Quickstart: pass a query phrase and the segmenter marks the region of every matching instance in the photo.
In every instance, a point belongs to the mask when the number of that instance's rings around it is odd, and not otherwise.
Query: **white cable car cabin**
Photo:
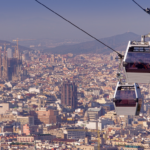
[[[114,95],[113,101],[115,109],[117,115],[139,115],[142,105],[142,98],[140,89],[138,84],[134,83],[135,84],[125,85],[119,84],[119,83],[118,81]]]
[[[144,40],[140,42],[130,41],[129,42],[126,51],[123,61],[123,65],[124,71],[126,77],[126,81],[129,83],[150,83],[150,42],[144,42]]]

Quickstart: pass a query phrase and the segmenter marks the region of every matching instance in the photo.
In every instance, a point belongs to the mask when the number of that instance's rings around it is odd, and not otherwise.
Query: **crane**
[[[34,39],[17,39],[19,38],[15,39],[12,41],[17,43],[16,50],[17,51],[16,53],[17,57],[16,55],[17,58],[19,56],[19,52],[18,43],[20,41],[27,41],[36,40]]]
[[[6,51],[6,46],[11,44],[7,43],[3,43],[4,47],[4,51]]]

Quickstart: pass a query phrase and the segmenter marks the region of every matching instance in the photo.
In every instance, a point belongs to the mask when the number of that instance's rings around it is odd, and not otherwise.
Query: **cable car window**
[[[114,97],[118,100],[115,102],[116,107],[134,107],[136,106],[136,102],[135,100],[136,98],[135,91],[134,87],[118,87],[116,94],[116,97]]]
[[[146,72],[150,73],[150,53],[146,52],[141,52],[143,53],[139,52],[128,52],[126,60],[126,64],[127,64],[125,67],[127,72]]]
[[[129,52],[150,52],[150,47],[130,47],[129,50]]]
[[[114,98],[119,99],[135,99],[136,98],[135,91],[134,87],[123,87],[125,88],[121,87],[118,87],[116,94],[116,97]]]
[[[134,100],[117,100],[115,103],[116,107],[136,107],[136,101]]]

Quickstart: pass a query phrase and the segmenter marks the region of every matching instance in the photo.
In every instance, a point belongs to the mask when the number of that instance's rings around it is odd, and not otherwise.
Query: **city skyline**
[[[0,16],[1,18],[0,27],[0,34],[2,39],[0,39],[0,142],[0,149],[34,149],[38,150],[45,149],[90,150],[150,150],[150,75],[150,54],[149,29],[149,15],[142,10],[131,0],[122,1],[118,0],[113,1],[107,0],[90,0],[62,1],[38,0],[82,29],[87,31],[84,33],[80,31],[40,5],[34,0],[6,0],[1,2]],[[136,0],[143,8],[150,7],[150,2],[146,1]],[[87,35],[86,32],[97,38],[96,41]]]

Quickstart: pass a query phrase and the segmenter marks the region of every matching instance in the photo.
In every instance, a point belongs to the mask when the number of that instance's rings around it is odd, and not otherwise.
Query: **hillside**
[[[12,48],[14,49],[15,48],[11,46],[16,46],[16,43],[12,43],[8,41],[0,40],[0,46],[4,47],[2,46],[5,46],[2,44],[5,44],[3,43],[10,44],[5,47],[9,48],[7,47]],[[19,50],[22,51],[26,50],[30,51],[34,50],[32,49],[24,46],[20,46],[19,44]]]
[[[99,53],[108,54],[112,51],[111,50],[107,48],[100,43],[96,41],[88,41],[90,42],[86,42],[73,45],[66,45],[60,46],[53,48],[45,49],[44,52],[47,52],[57,54],[63,54],[70,53],[77,54],[94,53]],[[104,38],[100,39],[100,40],[114,49],[118,51],[125,51],[129,40],[140,40],[140,36],[136,34],[131,32],[128,32],[123,34],[112,36],[113,37]]]

